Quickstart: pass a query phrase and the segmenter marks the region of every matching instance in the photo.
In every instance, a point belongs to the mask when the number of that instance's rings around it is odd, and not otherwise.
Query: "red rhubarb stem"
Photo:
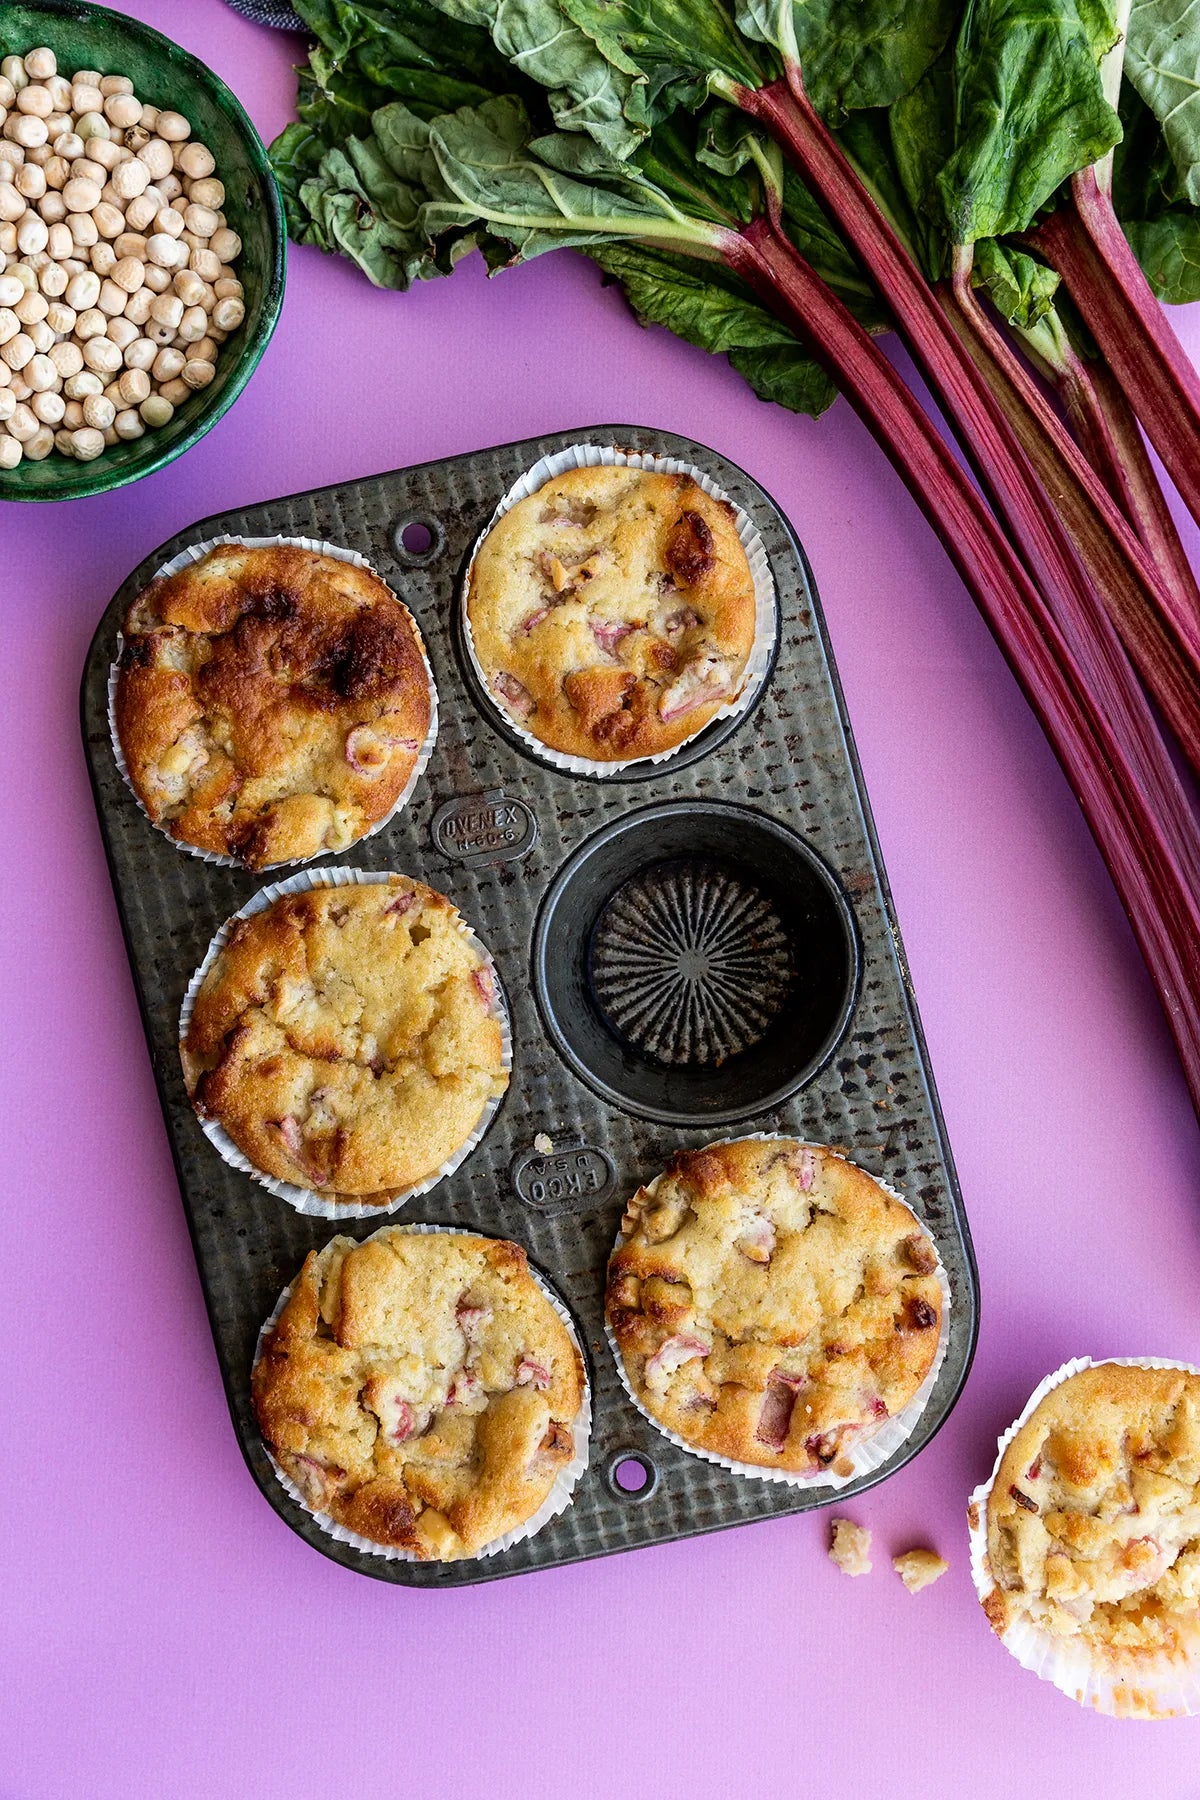
[[[1200,523],[1200,379],[1182,347],[1129,246],[1106,193],[1101,188],[1092,169],[1084,169],[1071,180],[1069,202],[1058,207],[1028,235],[1028,241],[1056,269],[1192,515]]]
[[[1088,687],[1116,725],[1138,784],[1145,789],[1193,890],[1200,893],[1200,854],[1195,823],[1143,692],[1130,677],[1126,655],[1053,501],[1040,484],[1010,424],[897,233],[863,185],[806,96],[798,65],[788,60],[785,76],[762,88],[737,90],[736,103],[765,126],[829,211],[893,313],[899,329],[1068,642]]]
[[[828,371],[876,438],[935,530],[986,619],[1037,715],[1077,796],[1125,906],[1175,1037],[1194,1104],[1200,1113],[1200,920],[1195,893],[1152,806],[1132,770],[1111,717],[1082,677],[1071,649],[986,505],[901,377],[819,277],[765,219],[756,220],[730,239],[724,252],[730,265],[760,297],[787,321]]]
[[[970,253],[957,253],[951,282],[937,288],[942,305],[1010,421],[1038,477],[1075,542],[1129,654],[1190,761],[1200,770],[1200,598],[1189,570],[1186,596],[1160,577],[1133,530],[1014,347],[993,322],[972,286]]]
[[[1069,344],[1060,367],[1048,371],[1082,450],[1117,501],[1156,566],[1162,579],[1175,587],[1178,603],[1200,622],[1200,590],[1133,410],[1107,364],[1087,361]]]

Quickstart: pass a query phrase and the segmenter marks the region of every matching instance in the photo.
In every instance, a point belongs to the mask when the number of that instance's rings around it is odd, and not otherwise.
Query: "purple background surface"
[[[1122,1724],[1090,1716],[1020,1669],[990,1634],[968,1579],[966,1494],[990,1469],[996,1439],[1043,1375],[1073,1354],[1155,1354],[1200,1360],[1198,1136],[1170,1042],[1120,908],[1066,785],[990,638],[901,485],[844,404],[817,425],[758,403],[724,364],[635,325],[586,261],[561,254],[487,284],[477,263],[406,297],[374,292],[347,264],[293,251],[283,322],[249,390],[204,442],[162,473],[117,493],[60,507],[0,506],[5,816],[13,858],[0,897],[7,961],[0,1052],[12,1337],[4,1359],[0,1790],[6,1800],[124,1796],[549,1796],[886,1795],[1009,1796],[1014,1764],[1040,1793],[1194,1800],[1200,1788],[1200,1723]],[[254,1489],[230,1429],[107,876],[77,731],[76,687],[96,618],[130,568],[167,536],[215,510],[483,445],[607,419],[661,426],[707,441],[759,478],[793,519],[814,565],[848,697],[978,1251],[983,1291],[979,1352],[964,1398],[943,1433],[907,1470],[844,1510],[875,1531],[875,1573],[851,1583],[827,1561],[828,1513],[790,1519],[480,1588],[427,1594],[380,1586],[325,1561],[294,1536]],[[295,43],[253,27],[213,0],[125,2],[213,64],[270,138],[290,114]],[[937,1587],[910,1598],[888,1561],[914,1542],[932,1542],[952,1563]],[[1174,315],[1185,342],[1200,354],[1200,316]]]

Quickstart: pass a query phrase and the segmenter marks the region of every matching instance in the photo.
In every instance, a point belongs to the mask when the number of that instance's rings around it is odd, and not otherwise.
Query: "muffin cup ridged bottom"
[[[387,827],[409,802],[434,750],[439,728],[439,704],[437,690],[422,633],[412,612],[368,560],[355,551],[302,536],[249,537],[230,533],[190,545],[156,570],[147,584],[171,576],[220,545],[231,544],[253,549],[290,545],[358,566],[377,578],[392,593],[411,624],[428,683],[430,699],[430,724],[404,787],[393,806],[361,836],[336,851],[320,850],[309,857],[285,859],[256,872],[261,874],[309,863],[326,854],[346,854]],[[215,865],[247,872],[245,864],[232,856],[205,850],[173,835],[165,826],[151,819],[132,781],[116,729],[115,702],[125,635],[118,631],[115,655],[108,676],[108,725],[115,763],[137,806],[152,828],[170,841],[176,849]]]
[[[1198,1619],[1195,1655],[1186,1663],[1130,1657],[1127,1680],[1109,1666],[1103,1666],[1081,1641],[1061,1639],[1025,1620],[1016,1620],[999,1639],[1022,1666],[1082,1705],[1109,1716],[1148,1719],[1200,1715],[1200,1623]],[[1150,1369],[1174,1369],[1200,1375],[1195,1364],[1163,1358],[1118,1357],[1094,1359],[1086,1357],[1069,1360],[1036,1387],[1020,1415],[999,1439],[996,1460],[990,1477],[971,1493],[968,1512],[971,1574],[981,1604],[995,1589],[988,1556],[987,1504],[1007,1448],[1044,1398],[1066,1380],[1084,1370],[1104,1363]]]
[[[605,1334],[622,1385],[630,1401],[659,1434],[687,1453],[720,1466],[737,1475],[807,1489],[824,1486],[836,1491],[875,1472],[901,1448],[918,1422],[933,1391],[949,1344],[949,1323],[952,1301],[949,1281],[939,1256],[934,1275],[940,1289],[942,1302],[938,1341],[931,1366],[916,1393],[906,1407],[844,1453],[852,1468],[843,1476],[828,1468],[812,1474],[750,1464],[727,1458],[689,1442],[667,1427],[646,1408],[631,1385],[617,1341],[606,1319]],[[909,1212],[927,1230],[908,1200],[876,1175],[824,1145],[780,1133],[744,1133],[737,1139],[713,1140],[712,1148],[734,1141],[795,1142],[858,1168]],[[623,1235],[618,1232],[614,1250],[625,1242]],[[646,1186],[653,1193],[660,1176]]]
[[[247,1175],[302,1213],[341,1222],[357,1219],[384,1219],[415,1197],[425,1194],[462,1165],[484,1136],[504,1098],[503,1093],[489,1101],[471,1135],[452,1156],[419,1183],[379,1205],[368,1205],[351,1196],[337,1202],[319,1193],[278,1179],[255,1167],[216,1119],[195,1115],[205,1135],[229,1165]],[[260,890],[246,905],[227,919],[213,938],[186,991],[180,1013],[179,1040],[185,1039],[197,995],[204,979],[237,922],[264,910],[283,895],[325,887],[386,884],[392,873],[337,867],[306,870]],[[501,1028],[503,1071],[511,1076],[513,1047],[506,997],[493,957],[462,918],[459,927],[491,973],[494,998],[491,1008]]]
[[[697,737],[712,726],[743,715],[758,700],[770,671],[778,627],[778,610],[774,580],[762,538],[752,520],[707,473],[681,459],[592,444],[579,444],[540,459],[505,493],[473,547],[459,596],[463,640],[471,666],[489,707],[538,760],[566,773],[604,778],[619,778],[629,770],[664,764],[693,746]],[[755,633],[739,693],[721,706],[697,731],[670,749],[655,754],[612,761],[584,758],[557,751],[523,727],[495,698],[476,654],[467,603],[475,557],[488,533],[512,507],[570,469],[602,466],[626,466],[652,472],[689,475],[708,496],[727,503],[733,509],[738,536],[749,562],[755,593]]]
[[[530,1266],[529,1273],[566,1327],[580,1359],[583,1374],[581,1407],[572,1425],[575,1449],[571,1463],[557,1476],[549,1494],[529,1520],[492,1541],[463,1561],[492,1557],[533,1536],[570,1505],[576,1485],[588,1466],[592,1417],[590,1387],[586,1360],[575,1324],[566,1306],[538,1271]],[[379,1544],[347,1529],[328,1515],[313,1509],[264,1444],[273,1472],[291,1499],[332,1538],[368,1554],[390,1560],[421,1563],[439,1560],[420,1557],[408,1550]],[[401,1230],[418,1235],[446,1234],[476,1237],[492,1235],[445,1226],[416,1223],[402,1226],[384,1226],[381,1230]],[[258,1335],[251,1367],[257,1366],[267,1336],[277,1321],[293,1290],[289,1283]],[[378,1232],[358,1242],[369,1243]]]

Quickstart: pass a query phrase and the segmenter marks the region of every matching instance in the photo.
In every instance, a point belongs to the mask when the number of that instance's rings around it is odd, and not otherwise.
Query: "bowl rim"
[[[281,312],[286,275],[287,233],[282,199],[267,147],[239,99],[217,73],[191,52],[154,27],[117,10],[88,0],[19,0],[23,10],[69,21],[95,15],[127,29],[158,55],[165,48],[173,62],[181,62],[239,128],[249,144],[264,192],[271,242],[271,254],[255,343],[246,345],[244,358],[215,400],[211,410],[202,411],[188,431],[143,464],[132,464],[122,470],[103,470],[103,455],[82,468],[93,470],[69,490],[21,491],[7,480],[20,472],[0,470],[0,500],[31,503],[63,502],[117,490],[158,471],[194,445],[216,425],[240,395],[259,364],[271,340]]]

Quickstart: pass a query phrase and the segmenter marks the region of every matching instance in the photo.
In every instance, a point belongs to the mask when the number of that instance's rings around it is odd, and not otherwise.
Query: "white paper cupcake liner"
[[[429,687],[430,703],[430,724],[403,790],[391,808],[363,834],[337,851],[322,850],[309,857],[284,859],[255,872],[262,874],[308,863],[325,854],[346,854],[387,827],[408,803],[429,762],[438,735],[439,706],[437,689],[422,634],[414,616],[389,583],[385,583],[411,623]],[[356,551],[300,536],[251,537],[238,534],[226,534],[192,544],[161,566],[149,580],[165,579],[220,545],[233,544],[253,549],[279,545],[294,545],[364,569],[382,581],[373,565]],[[130,777],[116,725],[115,702],[125,635],[118,631],[115,656],[109,671],[107,692],[109,734],[117,769],[146,821],[178,850],[214,865],[246,871],[246,864],[234,857],[205,850],[173,835],[168,828],[151,818]]]
[[[385,1218],[414,1198],[426,1193],[461,1166],[485,1135],[504,1097],[503,1093],[490,1100],[473,1132],[452,1156],[418,1184],[375,1206],[350,1197],[337,1202],[315,1191],[276,1178],[256,1168],[217,1121],[196,1113],[201,1129],[226,1162],[304,1214],[342,1222],[355,1219]],[[263,888],[243,907],[227,919],[212,940],[184,995],[179,1022],[180,1043],[185,1038],[198,991],[236,923],[262,911],[283,895],[325,887],[386,884],[393,873],[338,867],[306,870]],[[493,1011],[501,1027],[504,1072],[511,1075],[513,1048],[506,996],[494,961],[486,948],[460,915],[460,930],[483,960],[492,977]]]
[[[1200,1630],[1195,1657],[1186,1662],[1130,1656],[1125,1676],[1114,1659],[1102,1664],[1079,1639],[1059,1639],[1026,1619],[1017,1619],[1000,1636],[1000,1640],[1021,1665],[1082,1705],[1109,1716],[1152,1719],[1200,1714]],[[987,1512],[989,1499],[1007,1448],[1047,1394],[1078,1372],[1104,1363],[1151,1369],[1174,1369],[1200,1375],[1197,1365],[1164,1358],[1117,1357],[1094,1359],[1084,1357],[1070,1360],[1038,1384],[1020,1415],[1000,1438],[992,1475],[972,1492],[968,1509],[971,1573],[981,1603],[997,1589],[988,1558]]]
[[[570,1505],[576,1485],[588,1466],[592,1417],[590,1389],[586,1361],[573,1318],[550,1284],[531,1265],[529,1272],[566,1327],[580,1359],[583,1376],[583,1394],[580,1408],[572,1427],[576,1451],[570,1464],[558,1474],[549,1494],[529,1520],[496,1538],[463,1561],[494,1556],[533,1536]],[[264,1443],[264,1449],[276,1477],[294,1502],[330,1536],[367,1554],[390,1560],[428,1563],[437,1559],[421,1558],[411,1551],[379,1544],[345,1528],[332,1517],[313,1508]],[[444,1234],[481,1237],[489,1234],[445,1226],[416,1223],[407,1225],[381,1227],[381,1231],[402,1231],[420,1235]],[[251,1366],[257,1366],[267,1336],[277,1321],[293,1290],[290,1283],[283,1291],[273,1311],[259,1333]],[[371,1242],[378,1232],[360,1242]]]
[[[952,1294],[940,1256],[934,1273],[942,1298],[938,1341],[931,1367],[908,1405],[842,1454],[851,1465],[848,1473],[836,1474],[831,1467],[811,1474],[761,1466],[726,1458],[687,1441],[656,1418],[637,1396],[628,1377],[618,1343],[605,1319],[605,1333],[621,1384],[634,1406],[655,1430],[680,1449],[744,1477],[806,1489],[825,1487],[836,1491],[877,1471],[899,1450],[912,1433],[932,1393],[948,1349]],[[736,1139],[716,1139],[710,1147],[748,1140],[793,1142],[814,1149],[856,1168],[861,1167],[826,1145],[780,1133],[747,1133]],[[909,1211],[920,1226],[922,1222],[907,1199],[870,1170],[860,1170]],[[614,1251],[625,1242],[623,1235],[618,1232]],[[653,1193],[661,1175],[645,1186]]]
[[[696,736],[716,723],[743,715],[757,701],[770,671],[779,621],[775,585],[765,547],[754,523],[704,471],[680,459],[592,444],[578,444],[538,460],[504,495],[473,547],[459,597],[464,640],[471,665],[489,705],[537,759],[565,773],[601,778],[619,778],[630,769],[666,763],[694,744]],[[598,466],[627,466],[645,470],[690,476],[707,495],[729,505],[734,513],[737,532],[750,564],[755,594],[755,634],[739,693],[723,704],[682,743],[656,754],[615,761],[590,759],[564,753],[547,746],[508,712],[494,695],[476,652],[466,603],[475,559],[484,539],[509,509],[570,469]]]

